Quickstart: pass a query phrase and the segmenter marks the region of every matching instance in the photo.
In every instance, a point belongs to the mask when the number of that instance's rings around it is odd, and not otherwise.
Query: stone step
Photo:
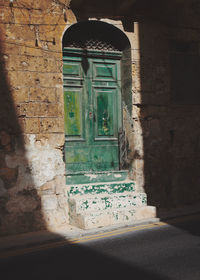
[[[143,206],[139,207],[131,208],[121,210],[107,211],[102,211],[90,212],[82,214],[74,214],[74,213],[70,215],[70,223],[83,229],[91,229],[93,228],[106,226],[121,223],[126,224],[130,224],[136,221],[140,220],[140,221],[145,219],[154,218],[156,217],[156,208],[152,206]]]
[[[78,195],[88,195],[107,194],[121,194],[125,192],[130,192],[131,194],[135,192],[136,188],[135,187],[135,182],[130,180],[125,180],[127,181],[115,182],[93,183],[89,184],[80,184],[66,185],[66,194],[69,198],[70,197]]]
[[[68,198],[70,224],[86,229],[110,225],[118,223],[130,223],[141,218],[141,212],[144,218],[155,217],[155,208],[146,205],[147,201],[146,194],[136,192],[135,182],[130,180],[122,180],[120,181],[96,182],[81,184],[74,184],[66,185],[66,195]]]
[[[115,171],[89,172],[82,172],[76,173],[66,174],[66,183],[67,185],[76,184],[96,183],[100,182],[103,183],[101,182],[123,181],[127,179],[128,177],[128,171],[126,170],[123,170],[119,171]]]
[[[106,194],[92,195],[88,195],[76,196],[69,198],[68,203],[69,201],[69,209],[70,213],[81,214],[83,214],[87,212],[94,212],[108,210],[119,210],[127,208],[146,206],[146,194],[144,193],[136,193],[132,194],[123,192],[125,193],[121,194],[114,194],[110,195]]]

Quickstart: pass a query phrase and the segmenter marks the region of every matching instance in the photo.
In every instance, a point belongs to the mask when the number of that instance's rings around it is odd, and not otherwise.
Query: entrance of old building
[[[65,145],[64,150],[66,166],[66,191],[68,198],[70,223],[82,228],[90,228],[129,221],[133,221],[137,215],[137,208],[146,205],[146,195],[142,193],[136,193],[135,183],[128,178],[128,171],[124,164],[126,156],[126,147],[123,135],[123,120],[122,111],[126,111],[131,115],[132,105],[130,44],[128,39],[124,33],[112,25],[98,21],[87,21],[72,25],[65,33],[63,39],[63,69],[65,120]]]
[[[65,148],[66,168],[67,172],[119,170],[119,148],[118,133],[122,126],[121,113],[121,92],[120,69],[121,52],[97,51],[72,50],[68,48],[65,52],[63,59],[64,91],[65,117]]]
[[[121,61],[123,51],[128,44],[128,39],[119,29],[109,24],[97,21],[85,21],[71,26],[64,35],[63,40],[63,69],[64,91],[65,117],[65,154],[66,170],[67,174],[82,172],[116,171],[120,169],[120,151],[119,134],[122,130],[122,116]]]

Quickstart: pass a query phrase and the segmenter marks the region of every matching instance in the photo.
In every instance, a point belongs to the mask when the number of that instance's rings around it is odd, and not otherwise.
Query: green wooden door
[[[120,77],[120,60],[111,58],[107,59],[105,57],[75,56],[64,56],[63,61],[64,93],[65,115],[65,157],[67,173],[90,171],[119,170],[119,165],[118,133],[121,126],[121,100]]]

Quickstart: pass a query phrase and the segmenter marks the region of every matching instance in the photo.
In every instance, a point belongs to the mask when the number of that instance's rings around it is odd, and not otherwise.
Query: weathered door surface
[[[64,93],[65,115],[65,157],[67,173],[90,171],[119,170],[119,158],[118,133],[121,126],[121,101],[120,78],[120,60],[112,58],[83,56],[70,56],[66,55],[63,59]]]

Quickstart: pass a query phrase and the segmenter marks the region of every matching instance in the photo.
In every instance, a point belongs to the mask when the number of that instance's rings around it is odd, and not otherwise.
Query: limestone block
[[[57,176],[51,181],[49,181],[45,183],[45,184],[40,187],[39,191],[40,195],[49,195],[56,194],[60,202],[61,202],[60,198],[63,194],[64,192],[63,190],[65,186],[65,176]]]
[[[60,226],[64,224],[66,224],[67,220],[66,216],[63,210],[61,209],[58,209],[54,210],[45,210],[43,213],[43,217],[49,230],[53,229],[55,227]]]
[[[29,100],[29,88],[17,87],[16,87],[12,89],[12,95],[15,103],[20,104],[18,103],[24,102],[28,102]]]
[[[11,24],[6,26],[6,34],[10,41],[21,41],[19,42],[25,41],[32,42],[32,45],[35,41],[35,30],[31,30],[31,29],[27,23],[27,25],[23,25]]]
[[[43,133],[64,133],[64,119],[62,118],[41,118],[40,121],[40,132]]]
[[[50,195],[55,194],[55,186],[54,181],[51,181],[46,183],[40,187],[39,192],[41,195]]]
[[[64,192],[64,189],[66,185],[65,182],[65,176],[57,176],[55,180],[55,185],[56,191],[55,189],[57,195],[58,194],[62,194],[63,196]]]
[[[56,94],[57,102],[63,105],[64,108],[64,98],[63,91],[63,87],[61,86],[62,87],[57,87],[56,90]]]
[[[24,121],[24,132],[27,133],[39,133],[40,127],[40,125],[39,118],[25,118]]]
[[[135,49],[135,48],[131,50],[131,55],[132,59],[136,61],[139,60],[140,60],[140,50],[139,49]]]
[[[70,23],[76,23],[77,22],[76,17],[71,9],[67,9],[66,11],[67,21]]]
[[[8,78],[10,82],[10,84],[14,87],[24,87],[35,86],[35,80],[36,80],[38,76],[39,75],[35,73],[31,73],[27,71],[8,71]]]
[[[62,74],[63,73],[59,71],[59,73],[39,73],[36,78],[36,79],[40,85],[40,86],[45,87],[46,87],[47,83],[48,80],[48,87],[56,87],[63,84],[62,78],[63,80]]]
[[[112,220],[111,218],[112,224],[123,223],[128,224],[135,221],[135,215],[136,209],[130,208],[131,209],[127,209],[122,211],[113,211],[112,214]]]
[[[21,104],[20,106],[20,110],[19,114],[22,116],[31,117],[57,117],[58,113],[58,106],[57,104],[35,103],[30,102],[30,103]]]
[[[50,72],[52,73],[61,72],[62,68],[62,62],[61,60],[57,60],[56,57],[49,56],[51,57],[36,56],[32,55],[32,56],[23,54],[25,55],[18,56],[10,55],[6,61],[6,68],[7,70],[26,71],[36,71],[46,73]]]
[[[20,8],[15,8],[14,16],[14,20],[15,24],[25,24],[23,25],[27,24],[28,26],[29,22],[29,18],[30,12],[29,13],[28,9],[23,9],[23,15],[22,17],[22,12]],[[9,19],[8,22],[10,22],[10,20],[12,17],[12,13],[10,9],[8,9],[6,10],[8,11],[10,10],[11,14]]]
[[[135,218],[137,220],[147,219],[151,218],[155,218],[157,213],[156,208],[157,207],[151,206],[142,206],[144,207],[140,207],[136,209]]]
[[[48,87],[56,87],[60,85],[62,85],[62,73],[42,73],[38,71],[39,72],[19,71],[8,71],[8,76],[10,83],[13,87],[33,87],[37,86],[46,87],[47,85],[47,80],[48,82]]]
[[[141,207],[142,205],[146,205],[146,194],[144,193],[140,193],[138,194],[136,193],[132,195],[131,194],[123,193],[125,194],[111,195],[84,195],[79,197],[75,197],[71,199],[69,199],[69,202],[70,212],[78,214],[83,214],[89,212],[94,212],[106,210],[118,210],[125,209],[133,207]]]
[[[123,210],[105,211],[87,212],[89,213],[79,214],[75,215],[75,214],[70,215],[69,219],[71,224],[84,229],[90,229],[98,227],[107,226],[109,225],[122,223],[125,224],[130,224],[134,222],[138,219],[137,210],[141,208],[142,207],[138,208],[130,208]],[[154,212],[150,210],[148,216],[146,213],[146,216],[143,209],[143,215],[139,217],[142,219],[154,218]]]
[[[12,196],[6,205],[6,208],[9,213],[19,213],[30,212],[36,210],[36,208],[40,207],[40,201],[37,197],[28,195],[21,195],[23,194],[19,195]]]
[[[37,57],[44,56],[45,56],[45,52],[46,54],[45,50],[44,50],[40,48],[33,48],[29,46],[25,46],[27,45],[23,46],[20,46],[20,48],[17,53],[17,54],[24,55],[39,56]],[[14,50],[11,52],[14,53]],[[8,49],[7,46],[6,49]]]
[[[55,89],[53,88],[47,88],[35,87],[31,87],[30,89],[30,93],[29,95],[30,101],[36,101],[47,102],[51,103],[52,102],[56,102],[56,96]]]
[[[64,131],[63,133],[55,134],[49,134],[47,133],[43,134],[41,133],[36,135],[36,141],[41,143],[41,145],[48,145],[52,147],[57,148],[63,147],[65,138],[64,139],[65,135],[64,137]]]
[[[107,226],[111,224],[111,214],[110,212],[106,212],[100,213],[102,212],[98,212],[96,213],[92,213],[88,215],[70,215],[69,220],[71,225],[73,225],[79,227],[83,229],[90,229],[102,226]]]
[[[41,201],[42,209],[45,210],[53,210],[57,209],[58,205],[58,203],[56,195],[42,195],[41,197]]]

